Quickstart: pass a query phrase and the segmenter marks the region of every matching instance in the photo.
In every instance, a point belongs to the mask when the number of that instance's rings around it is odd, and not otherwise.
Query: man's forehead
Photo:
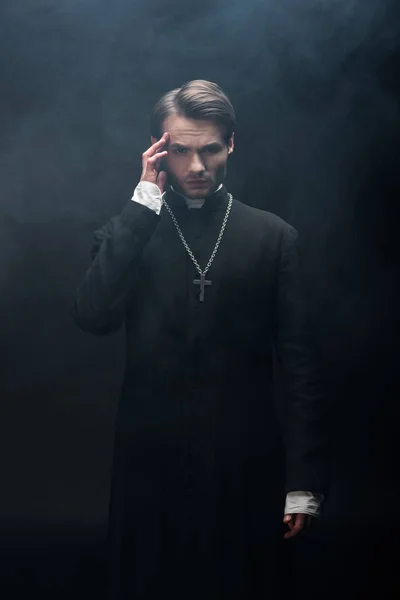
[[[221,144],[221,140],[219,136],[202,134],[179,133],[175,133],[169,130],[170,136],[168,142],[170,146],[174,145],[191,146],[202,146],[214,144]]]
[[[218,127],[213,123],[205,121],[195,121],[175,116],[168,117],[164,124],[164,131],[168,131],[169,135],[169,142],[171,145],[175,143],[188,144],[189,142],[194,143],[198,143],[202,145],[213,143],[220,143],[222,140]]]

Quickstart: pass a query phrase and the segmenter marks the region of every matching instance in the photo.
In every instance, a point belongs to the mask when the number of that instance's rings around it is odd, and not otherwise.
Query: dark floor
[[[336,529],[329,536],[320,531],[311,532],[288,546],[288,561],[283,568],[284,578],[290,578],[289,592],[295,591],[297,599],[340,600],[361,598],[392,599],[400,597],[400,573],[397,549],[399,538],[399,527],[389,525],[386,531],[376,531],[367,522],[362,530],[349,524]],[[0,599],[5,600],[14,600],[31,597],[56,600],[72,599],[76,600],[94,598],[100,600],[104,597],[105,581],[104,541],[103,535],[92,534],[81,536],[70,531],[64,536],[32,529],[28,535],[3,535],[1,542],[0,571]]]

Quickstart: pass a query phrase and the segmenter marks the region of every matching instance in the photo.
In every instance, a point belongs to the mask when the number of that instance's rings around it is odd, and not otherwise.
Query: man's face
[[[171,115],[164,121],[163,132],[169,132],[169,140],[163,149],[167,150],[168,154],[164,160],[164,167],[168,174],[168,182],[179,192],[190,198],[203,198],[213,193],[226,178],[227,170],[227,156],[233,151],[234,143],[234,133],[229,141],[228,146],[224,143],[220,127],[211,121],[190,119],[181,116]],[[151,137],[152,144],[156,142],[156,138]]]

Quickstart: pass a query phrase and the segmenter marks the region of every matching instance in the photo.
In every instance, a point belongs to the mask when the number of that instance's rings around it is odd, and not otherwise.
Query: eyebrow
[[[208,148],[215,147],[221,147],[222,145],[220,142],[216,141],[217,142],[212,142],[204,146],[199,150],[204,150]],[[190,149],[190,147],[185,145],[178,142],[176,142],[170,145],[170,147],[171,149],[176,148],[181,148]]]

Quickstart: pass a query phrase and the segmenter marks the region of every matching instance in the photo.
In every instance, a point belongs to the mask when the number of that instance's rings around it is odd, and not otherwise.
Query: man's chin
[[[185,184],[183,193],[190,198],[203,198],[208,195],[212,194],[212,185],[208,182],[203,185],[193,185]]]

